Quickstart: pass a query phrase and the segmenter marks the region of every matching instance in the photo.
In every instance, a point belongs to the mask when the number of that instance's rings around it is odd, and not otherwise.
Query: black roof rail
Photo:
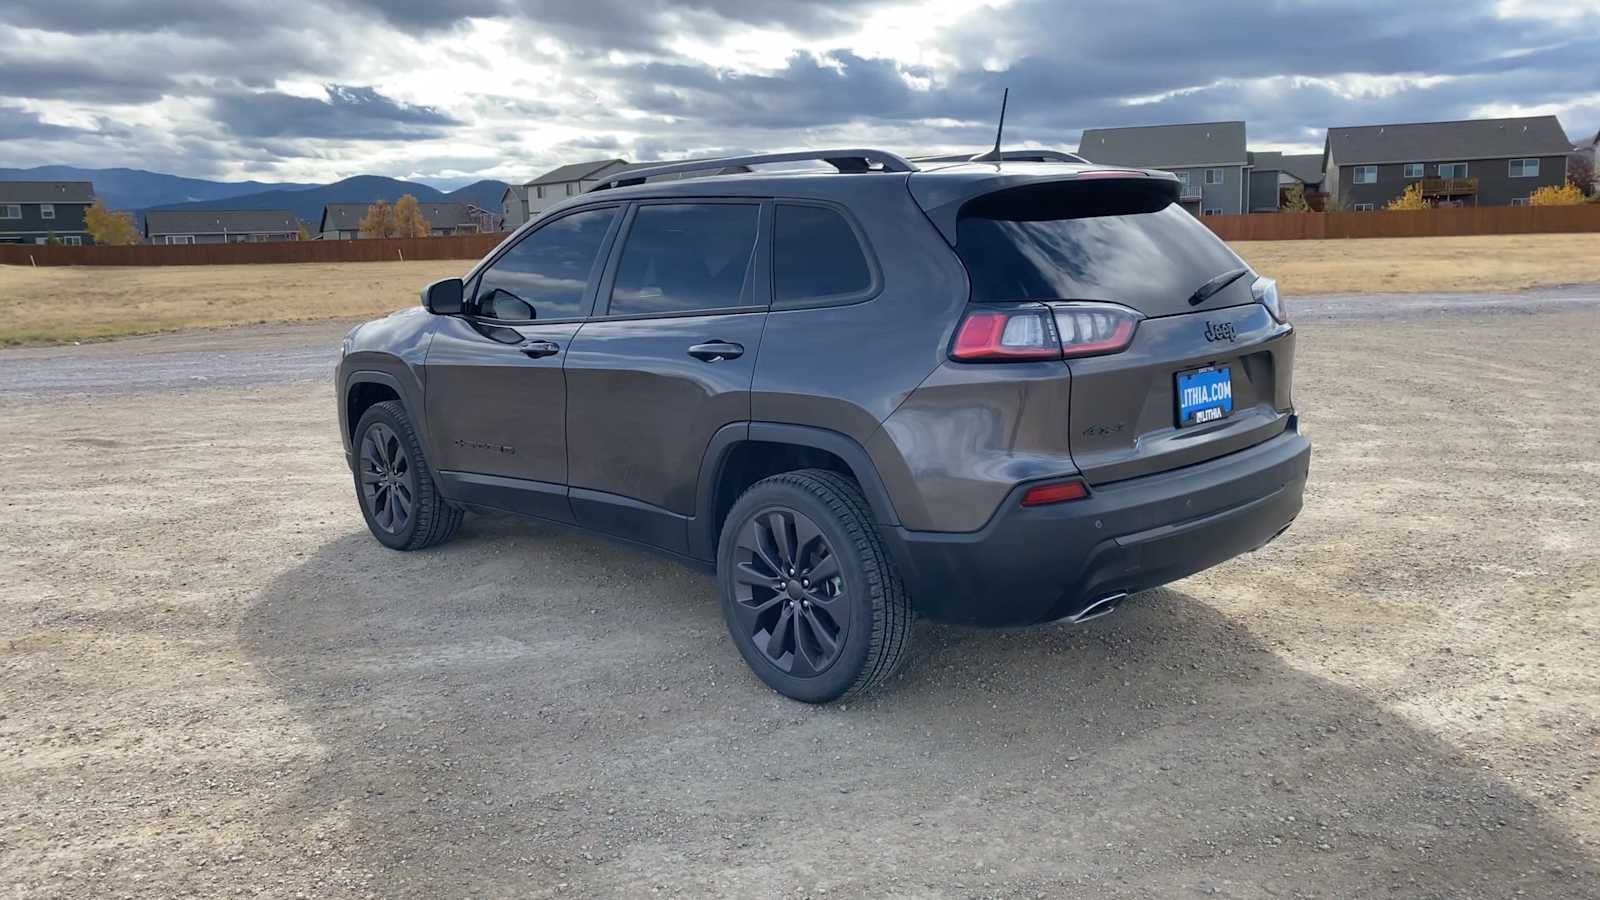
[[[834,166],[840,173],[854,173],[874,171],[907,173],[916,171],[916,167],[902,157],[886,151],[856,148],[847,149],[811,150],[691,160],[623,171],[603,180],[589,188],[589,192],[641,184],[650,178],[699,172],[710,172],[717,175],[749,172],[752,165],[805,161],[822,161]],[[879,169],[872,169],[872,163],[878,163]]]
[[[1091,163],[1088,159],[1080,155],[1064,151],[1039,149],[1033,150],[1022,149],[1002,151],[1001,161],[1044,162],[1063,162],[1083,164]],[[966,154],[951,154],[939,156],[912,157],[910,161],[914,163],[920,162],[935,163],[972,161],[974,156]]]

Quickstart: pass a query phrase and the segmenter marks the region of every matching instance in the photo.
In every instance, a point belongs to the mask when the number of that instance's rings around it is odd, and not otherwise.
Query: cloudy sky
[[[653,159],[753,150],[868,144],[906,152],[974,149],[991,140],[1001,87],[1012,90],[1007,145],[1075,147],[1083,127],[1245,118],[1253,148],[1319,150],[1325,126],[1555,112],[1573,138],[1600,130],[1600,0],[1330,0],[1043,2],[1035,0],[805,0],[402,0],[138,0],[7,0],[0,26],[0,165],[128,166],[200,177],[319,182],[369,172],[453,185],[484,176],[519,181],[566,160],[612,156]]]

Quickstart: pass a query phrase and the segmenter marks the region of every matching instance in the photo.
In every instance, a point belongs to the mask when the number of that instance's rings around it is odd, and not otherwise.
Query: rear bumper
[[[917,532],[894,526],[879,526],[920,614],[939,620],[974,625],[1004,626],[1032,624],[1076,615],[1093,601],[1114,593],[1144,590],[1182,578],[1264,545],[1288,527],[1301,509],[1311,450],[1292,417],[1287,430],[1268,441],[1208,462],[1098,487],[1086,500],[1032,508],[1019,506],[1023,485],[1014,490],[983,530],[966,533]]]

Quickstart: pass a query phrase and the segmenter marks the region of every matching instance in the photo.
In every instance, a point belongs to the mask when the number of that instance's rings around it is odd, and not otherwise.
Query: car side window
[[[636,212],[618,264],[608,310],[610,317],[729,308],[741,305],[756,242],[760,206],[752,203],[676,203],[640,205]]]
[[[871,270],[854,230],[838,211],[822,206],[779,203],[774,224],[773,261],[774,300],[779,303],[816,300],[860,294],[870,290],[872,282]]]
[[[475,311],[480,317],[510,321],[544,320],[577,317],[587,313],[584,303],[590,278],[607,233],[617,213],[616,207],[576,212],[541,227],[527,235],[482,273],[475,297]]]

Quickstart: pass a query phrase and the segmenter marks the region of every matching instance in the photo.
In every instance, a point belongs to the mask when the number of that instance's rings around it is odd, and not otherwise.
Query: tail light
[[[964,362],[994,362],[1075,358],[1120,352],[1130,344],[1141,316],[1131,309],[1110,303],[1070,302],[1049,305],[1029,304],[1006,308],[976,307],[969,310],[957,330],[950,353],[952,359]]]
[[[1012,309],[976,309],[968,312],[958,329],[950,356],[957,361],[993,361],[1061,359],[1061,346],[1050,309],[1041,305],[1031,305]]]
[[[1080,302],[1053,305],[1056,324],[1061,336],[1064,358],[1076,358],[1117,353],[1129,347],[1142,316],[1133,310],[1116,304]]]
[[[1259,276],[1252,284],[1252,294],[1257,301],[1267,308],[1274,320],[1287,325],[1288,319],[1287,313],[1283,306],[1275,280]]]

